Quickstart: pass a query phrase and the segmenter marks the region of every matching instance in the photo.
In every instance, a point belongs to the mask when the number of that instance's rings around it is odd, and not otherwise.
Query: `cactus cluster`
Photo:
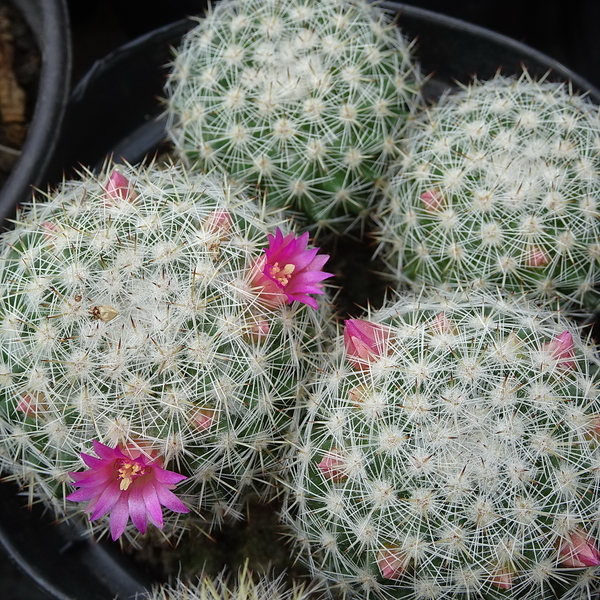
[[[298,555],[328,595],[387,600],[569,600],[589,598],[598,584],[600,524],[600,357],[564,314],[600,307],[600,117],[598,108],[565,85],[522,76],[473,82],[425,109],[420,94],[422,79],[407,41],[381,8],[360,0],[222,0],[183,38],[165,88],[169,135],[183,164],[107,167],[97,176],[88,171],[19,209],[13,229],[0,234],[0,467],[63,516],[88,514],[95,533],[137,542],[150,523],[160,529],[145,540],[182,540],[184,529],[211,527],[241,515],[243,501],[283,495],[282,519]],[[362,319],[348,319],[336,338],[324,289],[328,256],[308,247],[308,233],[295,234],[290,219],[303,212],[306,226],[340,231],[366,216],[374,206],[378,252],[393,272],[395,284],[413,288]],[[254,581],[246,566],[234,585],[226,575],[153,588],[147,599],[306,600],[312,589],[285,589],[283,576]],[[356,280],[348,284],[369,287],[352,256],[344,257]],[[242,188],[258,193],[260,201],[247,198]]]
[[[60,511],[83,512],[80,504],[65,501],[73,478],[78,489],[68,499],[89,502],[87,508],[101,532],[107,531],[109,511],[112,538],[122,535],[130,515],[136,529],[144,532],[147,520],[168,530],[182,521],[173,511],[163,523],[160,505],[182,512],[192,510],[210,524],[237,513],[243,492],[253,489],[262,497],[268,496],[284,433],[327,326],[327,309],[305,293],[322,293],[319,283],[329,275],[315,271],[328,258],[305,248],[308,235],[281,234],[279,218],[212,176],[189,176],[181,166],[149,167],[83,175],[82,180],[66,182],[55,192],[19,210],[13,229],[0,235],[0,352],[2,466]],[[185,479],[176,491],[185,506],[169,491]],[[81,456],[90,470],[81,472]],[[301,303],[314,303],[315,311]]]
[[[406,119],[420,104],[420,75],[412,56],[412,47],[380,8],[361,0],[223,0],[186,35],[176,54],[166,89],[170,136],[179,152],[191,166],[209,169],[217,165],[238,179],[262,187],[269,205],[294,208],[304,213],[312,223],[340,228],[365,212],[373,184],[382,177],[388,164],[396,157]]]
[[[168,584],[155,586],[148,594],[144,596],[144,600],[309,600],[314,589],[309,588],[296,582],[290,587],[285,585],[283,573],[276,577],[264,575],[256,580],[246,565],[240,569],[234,583],[225,571],[215,578],[204,577],[194,584],[178,580],[172,585]]]
[[[600,559],[596,541],[600,533],[600,410],[598,361],[572,324],[551,311],[542,311],[520,300],[474,293],[400,298],[363,319],[349,319],[329,354],[328,364],[310,389],[308,411],[301,428],[292,467],[287,471],[289,488],[284,512],[301,556],[316,577],[327,579],[344,597],[433,599],[454,598],[517,599],[588,598],[597,574]]]
[[[378,208],[376,236],[381,244],[380,250],[399,282],[417,285],[456,287],[467,285],[491,289],[497,287],[560,304],[562,308],[583,306],[594,311],[598,306],[600,297],[596,288],[600,282],[600,187],[598,183],[600,135],[599,109],[589,99],[574,94],[567,84],[535,81],[525,72],[518,78],[496,77],[488,82],[475,81],[453,95],[447,95],[411,123],[401,161],[391,174],[387,198]]]

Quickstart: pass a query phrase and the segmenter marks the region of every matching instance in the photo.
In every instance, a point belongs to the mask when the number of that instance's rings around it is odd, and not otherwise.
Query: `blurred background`
[[[598,38],[598,26],[600,22],[600,0],[414,0],[407,3],[462,19],[507,35],[529,45],[561,62],[596,86],[600,88],[600,42]],[[72,86],[81,79],[94,63],[116,48],[155,28],[200,12],[203,2],[196,0],[68,0],[72,31],[73,61]],[[53,600],[11,563],[0,546],[0,597],[4,600]]]

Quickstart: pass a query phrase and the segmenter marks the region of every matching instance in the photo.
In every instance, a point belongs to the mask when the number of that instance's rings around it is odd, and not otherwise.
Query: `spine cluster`
[[[70,496],[71,500],[92,500],[87,508],[94,518],[123,503],[138,530],[145,530],[145,516],[162,527],[160,503],[181,513],[186,509],[169,496],[178,481],[177,494],[192,512],[198,512],[209,524],[237,514],[243,492],[251,489],[268,498],[286,430],[328,323],[323,302],[311,309],[298,302],[275,302],[253,283],[271,233],[282,222],[255,203],[233,192],[219,178],[187,175],[180,166],[130,169],[65,182],[57,192],[20,210],[14,228],[0,236],[0,354],[0,421],[2,466],[59,510],[82,511],[79,504],[64,501],[74,479],[81,489]],[[110,530],[115,538],[125,526],[113,509]],[[170,510],[164,529],[181,525],[182,518]],[[114,485],[111,507],[101,491]],[[90,470],[81,474],[81,454]],[[106,531],[107,519],[101,519],[97,528]]]
[[[215,578],[204,577],[195,584],[188,583],[178,580],[172,585],[162,585],[156,586],[145,596],[145,600],[265,600],[308,600],[315,597],[311,595],[312,590],[296,582],[290,587],[284,584],[284,576],[273,577],[268,575],[264,575],[258,578],[245,566],[239,570],[235,582],[224,573]]]
[[[490,289],[497,287],[560,304],[562,308],[583,306],[595,310],[599,303],[597,287],[600,280],[600,188],[598,184],[600,132],[599,109],[587,99],[574,95],[566,84],[533,81],[526,72],[518,80],[499,76],[487,82],[475,82],[453,95],[446,96],[411,123],[400,168],[391,173],[387,200],[379,206],[377,235],[384,255],[398,281],[415,285],[441,286],[454,288],[467,285]]]
[[[420,75],[411,55],[411,46],[381,9],[361,0],[288,1],[264,0],[222,0],[185,38],[176,55],[166,89],[170,137],[190,165],[208,169],[218,165],[239,180],[262,187],[271,206],[291,207],[304,213],[312,223],[341,228],[366,210],[373,183],[382,177],[388,164],[396,157],[406,119],[420,104]]]
[[[324,578],[346,597],[437,599],[500,598],[538,599],[588,597],[600,559],[597,543],[600,525],[598,361],[570,323],[553,313],[535,309],[520,301],[475,294],[471,295],[403,297],[365,318],[346,321],[344,335],[337,338],[321,375],[310,389],[308,408],[290,470],[284,518],[292,528],[300,557],[309,565],[314,576]]]

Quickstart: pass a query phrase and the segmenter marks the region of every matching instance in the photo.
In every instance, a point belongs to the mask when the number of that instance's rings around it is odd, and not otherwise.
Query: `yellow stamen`
[[[118,477],[120,480],[119,487],[121,491],[127,490],[133,481],[138,477],[145,474],[147,471],[146,467],[132,460],[121,459],[120,464],[121,466],[117,469]]]
[[[278,281],[281,285],[285,287],[289,282],[291,274],[295,271],[296,265],[292,263],[288,263],[282,268],[279,267],[279,263],[275,262],[273,265],[269,266],[269,271],[270,275]]]

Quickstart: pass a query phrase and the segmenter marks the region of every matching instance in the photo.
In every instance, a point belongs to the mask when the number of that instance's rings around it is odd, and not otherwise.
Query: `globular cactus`
[[[564,308],[595,310],[599,305],[600,261],[600,197],[599,170],[600,122],[599,109],[589,99],[575,95],[567,84],[535,81],[525,72],[518,78],[497,77],[487,82],[475,81],[453,95],[448,95],[413,122],[407,136],[404,160],[391,173],[387,201],[379,205],[377,237],[381,244],[380,251],[400,283],[453,287],[469,284],[481,288],[503,286],[506,290],[553,302]]]
[[[163,520],[161,505],[178,512],[196,511],[209,524],[237,514],[243,492],[254,489],[263,498],[268,497],[286,430],[327,323],[327,307],[307,294],[322,294],[321,282],[330,275],[320,270],[327,258],[306,247],[308,235],[281,234],[282,220],[212,176],[189,177],[180,166],[151,167],[127,168],[63,183],[58,190],[20,210],[13,228],[0,236],[0,417],[2,466],[60,512],[90,513],[101,534],[110,531],[113,538],[145,531],[148,521],[168,531],[185,526],[173,511]]]
[[[309,587],[294,581],[291,586],[286,586],[284,580],[284,574],[275,577],[268,575],[256,576],[248,569],[247,564],[239,570],[235,582],[224,572],[215,578],[206,576],[200,579],[196,584],[188,583],[178,580],[173,584],[155,586],[143,599],[148,600],[309,600],[312,596],[315,586]]]
[[[291,207],[304,213],[310,221],[340,229],[365,211],[374,183],[381,178],[387,165],[396,157],[406,119],[420,104],[420,76],[411,54],[412,47],[380,8],[359,0],[223,0],[186,36],[177,52],[166,88],[169,133],[178,151],[193,165],[207,169],[220,166],[235,178],[262,187],[271,206]]]
[[[347,320],[309,397],[308,412],[297,441],[297,451],[286,477],[289,487],[283,513],[301,557],[316,577],[326,580],[346,598],[473,599],[525,599],[586,598],[598,585],[600,518],[600,398],[596,349],[584,342],[572,325],[555,313],[534,308],[522,300],[475,294],[469,295],[403,297],[365,318]]]

